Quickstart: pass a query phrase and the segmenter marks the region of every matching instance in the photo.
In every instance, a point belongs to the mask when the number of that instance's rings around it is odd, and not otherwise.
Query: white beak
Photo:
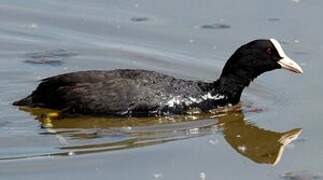
[[[278,64],[280,64],[282,68],[283,68],[296,73],[303,73],[303,71],[301,67],[294,61],[287,56],[283,50],[280,44],[277,40],[273,39],[270,39],[270,40],[278,52],[278,53],[282,59],[278,61]]]
[[[278,64],[280,64],[282,68],[283,68],[296,73],[303,73],[303,71],[301,67],[295,62],[291,59],[288,57],[287,56],[283,57],[280,61],[279,59]]]

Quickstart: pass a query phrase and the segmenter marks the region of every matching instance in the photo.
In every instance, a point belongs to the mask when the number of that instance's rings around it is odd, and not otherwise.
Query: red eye
[[[267,54],[272,55],[272,49],[271,48],[267,48],[266,51]]]

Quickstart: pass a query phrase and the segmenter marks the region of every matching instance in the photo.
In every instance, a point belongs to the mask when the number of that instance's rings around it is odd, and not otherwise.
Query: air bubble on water
[[[297,44],[301,42],[300,41],[296,39],[292,41]]]
[[[205,172],[201,172],[200,175],[200,180],[206,180],[206,173]]]
[[[31,23],[28,27],[32,29],[37,29],[39,27],[37,23]]]
[[[154,179],[161,179],[162,175],[161,173],[157,173],[153,174]]]
[[[131,131],[132,129],[132,127],[130,126],[126,126],[128,127],[124,127],[124,129]]]
[[[214,139],[210,139],[208,142],[210,143],[208,144],[215,145],[219,143],[220,142],[216,139],[212,140]]]
[[[189,129],[189,134],[194,135],[199,134],[199,128],[193,128]]]

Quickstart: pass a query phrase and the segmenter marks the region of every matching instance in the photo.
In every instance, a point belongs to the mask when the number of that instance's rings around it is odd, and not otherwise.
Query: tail
[[[31,106],[32,104],[32,99],[31,95],[27,97],[17,101],[13,102],[13,105],[16,106]]]

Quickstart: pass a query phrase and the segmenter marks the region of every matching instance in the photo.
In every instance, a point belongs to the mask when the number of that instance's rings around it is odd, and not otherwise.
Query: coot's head
[[[280,44],[277,40],[273,39],[267,40],[255,40],[244,45],[237,49],[236,51],[230,58],[225,65],[222,72],[221,77],[235,77],[241,81],[245,81],[246,85],[252,80],[264,72],[282,68],[296,73],[302,73],[303,71],[301,67],[295,62],[286,55]]]

